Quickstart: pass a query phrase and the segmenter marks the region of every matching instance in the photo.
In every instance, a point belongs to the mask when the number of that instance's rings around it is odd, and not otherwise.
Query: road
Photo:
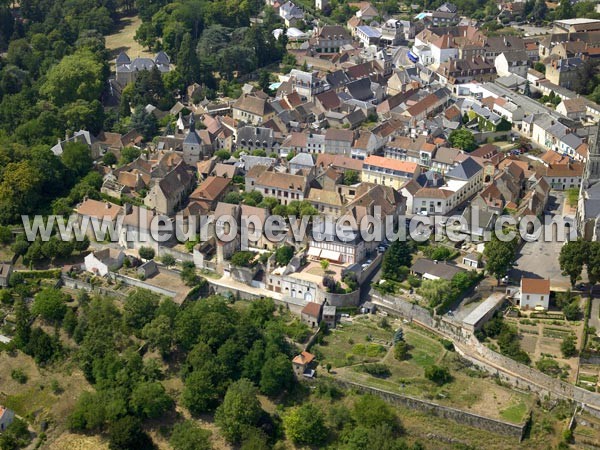
[[[569,278],[562,275],[559,263],[559,255],[563,242],[556,241],[555,236],[547,241],[543,239],[544,231],[540,237],[532,242],[526,242],[522,247],[518,255],[513,268],[509,273],[509,278],[514,282],[518,282],[522,277],[531,278],[541,278],[550,279],[552,289],[565,290],[570,287]],[[565,193],[560,192],[556,192],[552,191],[548,205],[548,209],[552,216],[558,215],[562,208]]]

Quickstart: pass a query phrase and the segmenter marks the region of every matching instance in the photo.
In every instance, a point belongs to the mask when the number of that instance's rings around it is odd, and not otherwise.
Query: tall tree
[[[177,57],[177,69],[180,73],[186,85],[188,85],[199,79],[200,67],[200,62],[194,47],[191,35],[190,33],[186,33],[183,37]]]
[[[217,409],[215,415],[215,421],[221,429],[222,434],[232,443],[239,443],[245,436],[245,431],[249,428],[257,426],[263,413],[260,403],[257,396],[257,391],[252,382],[246,379],[241,379],[229,386],[222,404]]]
[[[489,273],[496,277],[499,284],[501,278],[507,274],[515,257],[517,242],[516,238],[508,242],[501,241],[493,234],[492,240],[487,243],[484,250],[484,254],[487,258],[486,269]]]
[[[565,243],[561,248],[559,258],[559,262],[563,275],[569,276],[571,285],[574,286],[581,275],[583,268],[587,261],[589,248],[587,242],[580,239],[578,240]]]

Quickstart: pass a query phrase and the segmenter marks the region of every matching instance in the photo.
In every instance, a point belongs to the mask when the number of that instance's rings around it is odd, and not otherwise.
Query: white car
[[[419,211],[418,210],[417,215],[423,216],[427,216],[428,215],[427,211],[425,211],[421,210],[423,211]]]

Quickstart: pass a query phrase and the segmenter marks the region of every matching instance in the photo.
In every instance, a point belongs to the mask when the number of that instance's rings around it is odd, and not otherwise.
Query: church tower
[[[202,148],[202,143],[198,135],[195,130],[195,121],[193,112],[190,117],[189,126],[189,131],[185,138],[183,142],[183,157],[186,164],[190,165],[194,165],[200,161],[200,156]]]

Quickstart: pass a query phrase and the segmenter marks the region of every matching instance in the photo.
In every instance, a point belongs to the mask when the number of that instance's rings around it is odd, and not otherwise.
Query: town
[[[596,448],[600,437],[600,19],[597,2],[560,0],[428,2],[310,0],[165,1],[57,2],[64,8],[20,2],[0,3],[0,449],[39,448],[62,449],[281,449]]]

